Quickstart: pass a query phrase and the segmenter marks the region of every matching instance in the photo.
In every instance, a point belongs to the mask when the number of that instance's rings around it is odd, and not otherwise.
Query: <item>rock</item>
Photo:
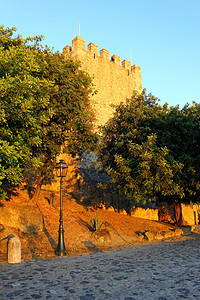
[[[17,237],[14,237],[10,238],[10,239],[8,243],[8,263],[21,263],[21,242],[19,238]]]
[[[144,234],[141,232],[136,232],[138,239],[143,240],[144,238]]]
[[[95,231],[93,235],[97,242],[110,242],[111,240],[111,238],[110,233],[108,229],[99,229],[101,230],[97,230],[96,233]]]
[[[170,238],[174,236],[174,231],[169,230],[167,231],[162,231],[163,237],[165,239]]]
[[[145,231],[144,234],[144,238],[145,238],[149,241],[151,241],[155,239],[155,236],[151,231],[147,230],[149,231]]]
[[[158,233],[155,235],[155,239],[158,240],[162,240],[164,237],[162,233]]]
[[[176,228],[178,229],[170,229],[166,231],[162,231],[161,233],[157,233],[155,236],[155,239],[158,240],[166,239],[174,237],[181,236],[183,233],[182,229]]]
[[[183,234],[183,230],[178,228],[174,230],[174,235],[177,236],[181,236]]]
[[[182,229],[183,235],[190,235],[191,233],[191,226],[186,226],[182,227]]]
[[[191,229],[192,232],[200,234],[200,225],[193,225],[192,224]]]

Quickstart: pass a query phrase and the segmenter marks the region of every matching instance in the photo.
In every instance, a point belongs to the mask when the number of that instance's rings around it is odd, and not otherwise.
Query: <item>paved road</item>
[[[132,248],[125,249],[108,253],[97,253],[92,255],[73,257],[61,257],[49,260],[38,260],[27,262],[20,264],[0,264],[0,299],[64,299],[80,299],[84,300],[99,299],[111,299],[115,300],[120,299],[157,299],[161,300],[170,299],[200,299],[200,239],[198,239],[175,242],[164,242]]]

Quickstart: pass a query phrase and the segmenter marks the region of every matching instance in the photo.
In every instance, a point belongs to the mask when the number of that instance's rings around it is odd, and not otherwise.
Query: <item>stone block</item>
[[[168,230],[166,231],[162,231],[161,234],[163,235],[163,239],[167,239],[173,237],[174,235],[174,231],[172,230]]]
[[[184,226],[183,228],[182,226],[183,235],[190,235],[191,233],[191,228],[193,227],[189,226]]]
[[[13,237],[9,240],[8,245],[8,263],[21,263],[21,242],[19,238],[17,237]]]
[[[181,236],[183,234],[183,230],[178,228],[174,230],[174,235],[177,236]]]
[[[157,233],[155,237],[156,240],[162,240],[164,237],[162,233]]]
[[[155,235],[150,231],[145,231],[144,234],[144,238],[145,238],[149,241],[151,241],[155,239]]]
[[[97,242],[110,242],[111,240],[111,238],[110,233],[108,229],[101,229],[99,230],[98,230],[93,234]]]
[[[144,234],[141,232],[136,232],[137,236],[137,237],[139,240],[143,240],[144,238]]]

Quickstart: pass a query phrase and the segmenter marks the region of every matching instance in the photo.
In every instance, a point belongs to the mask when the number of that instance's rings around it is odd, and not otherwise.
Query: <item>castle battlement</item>
[[[78,36],[72,40],[72,48],[68,44],[63,50],[63,54],[66,58],[70,58],[81,62],[81,68],[87,72],[93,77],[93,83],[98,93],[91,98],[95,111],[96,109],[97,125],[103,125],[112,115],[112,111],[111,104],[118,104],[131,97],[134,91],[141,92],[142,90],[141,71],[140,67],[135,64],[131,66],[131,62],[127,60],[123,60],[121,63],[121,57],[115,54],[110,57],[109,51],[105,49],[98,50],[98,46],[93,43],[88,44],[86,51],[85,41],[82,37]]]
[[[111,62],[112,63],[114,63],[119,66],[121,65],[121,67],[131,71],[132,72],[136,72],[134,71],[138,68],[133,67],[136,65],[131,66],[131,62],[127,60],[123,60],[121,63],[121,57],[115,54],[110,59],[110,55],[109,51],[105,49],[101,49],[98,55],[98,47],[95,43],[91,43],[87,45],[87,51],[85,45],[85,41],[86,40],[81,37],[78,36],[72,40],[72,46],[71,48],[68,44],[63,50],[63,54],[65,55],[70,53],[70,51],[73,58],[74,54],[79,55],[83,54],[86,55],[86,54],[90,55],[95,59],[101,58]]]

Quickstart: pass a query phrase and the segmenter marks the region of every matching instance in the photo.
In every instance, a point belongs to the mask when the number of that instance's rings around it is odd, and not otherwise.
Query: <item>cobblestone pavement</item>
[[[176,242],[165,242],[149,244],[143,246],[124,249],[107,253],[100,252],[90,255],[71,257],[62,257],[46,260],[45,259],[26,262],[19,264],[0,264],[0,299],[80,299],[84,300],[99,299],[157,299],[161,300],[170,299],[200,299],[200,238],[193,239]]]

